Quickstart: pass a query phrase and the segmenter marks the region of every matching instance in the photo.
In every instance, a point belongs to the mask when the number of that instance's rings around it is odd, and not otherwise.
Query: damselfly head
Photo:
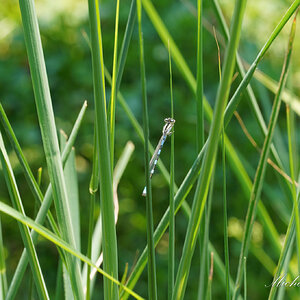
[[[170,123],[174,124],[175,123],[175,119],[171,118],[165,118],[164,121],[166,123]]]
[[[165,118],[164,120],[165,124],[162,131],[163,133],[163,134],[167,135],[171,135],[173,133],[172,130],[173,127],[175,122],[175,119],[171,118]]]

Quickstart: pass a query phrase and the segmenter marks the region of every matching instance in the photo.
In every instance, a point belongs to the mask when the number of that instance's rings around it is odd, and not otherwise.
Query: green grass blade
[[[114,159],[114,142],[115,120],[115,116],[116,96],[117,92],[116,89],[117,67],[117,61],[118,35],[119,13],[119,0],[117,0],[116,7],[115,28],[114,46],[113,59],[112,83],[109,111],[110,113],[109,116],[109,127],[110,147],[111,167],[113,173]]]
[[[40,35],[38,26],[38,22],[33,0],[19,0],[26,46],[29,62],[36,105],[41,131],[43,143],[47,164],[50,179],[53,189],[53,196],[59,225],[62,232],[62,237],[73,245],[75,245],[74,234],[71,226],[70,213],[67,200],[68,196],[66,190],[59,148],[52,104],[47,76]],[[66,258],[71,278],[73,290],[76,298],[83,299],[83,292],[80,274],[79,266],[76,260],[67,254]]]
[[[239,293],[243,271],[243,260],[247,255],[254,221],[256,212],[257,204],[259,200],[260,195],[264,179],[268,156],[274,130],[277,120],[279,112],[281,101],[281,93],[286,81],[291,54],[294,35],[294,27],[293,25],[291,32],[287,51],[280,79],[280,83],[278,91],[275,97],[274,101],[267,134],[264,143],[258,166],[257,168],[249,203],[245,225],[242,246],[240,254],[239,264],[236,279],[235,287],[235,291],[233,295],[233,299],[237,299]]]
[[[209,230],[211,210],[212,202],[214,188],[214,184],[215,168],[213,171],[211,183],[209,189],[208,200],[205,209],[204,216],[205,216],[201,222],[205,222],[200,230],[202,229],[203,231],[201,238],[200,251],[200,272],[199,281],[198,296],[198,300],[204,299],[207,294],[208,290],[209,282],[209,248],[208,250],[209,244]]]
[[[300,270],[300,226],[299,213],[299,209],[297,199],[296,187],[294,183],[292,186],[292,191],[294,207],[296,222],[297,251],[298,265],[298,273]],[[292,143],[292,137],[293,133],[291,132],[292,124],[291,126],[290,110],[288,104],[286,108],[287,122],[288,143],[289,153],[290,172],[292,181],[293,183],[295,178],[294,173],[294,163],[293,156],[294,158]],[[296,23],[296,19],[294,19],[294,24]]]
[[[153,222],[152,199],[152,195],[150,178],[149,161],[149,145],[147,141],[149,140],[149,127],[148,106],[147,102],[146,79],[145,67],[144,52],[143,40],[142,31],[142,13],[141,0],[137,0],[137,5],[138,28],[139,36],[139,44],[140,66],[141,85],[142,95],[143,117],[143,130],[145,143],[144,144],[144,152],[145,174],[146,187],[147,191],[146,198],[146,209],[147,231],[148,258],[148,295],[149,299],[153,300],[157,299],[156,269],[155,258],[155,251],[153,233]]]
[[[203,40],[202,17],[202,0],[197,0],[197,65],[196,88],[196,93],[197,115],[197,152],[199,152],[202,147],[204,143],[204,120],[203,97]]]
[[[244,283],[244,300],[248,299],[247,298],[247,277],[246,273],[247,274],[246,266],[247,260],[245,256],[244,259],[244,279],[243,277]]]
[[[75,245],[77,250],[80,251],[81,247],[80,235],[80,209],[79,200],[78,181],[76,168],[75,155],[75,150],[73,147],[64,166],[64,174],[66,185],[67,191],[69,196],[68,200],[70,209],[71,217],[71,224],[74,231],[75,239]],[[63,154],[63,151],[66,146],[68,137],[61,129],[60,132],[60,144]]]
[[[1,217],[0,219],[0,299],[3,300],[5,299],[7,291],[7,284],[6,271],[5,256],[4,252],[3,239],[2,232]]]
[[[69,205],[70,209],[71,219],[71,224],[74,231],[75,244],[75,248],[80,252],[80,228],[79,205],[78,187],[77,178],[77,173],[75,165],[75,152],[74,148],[73,148],[66,162],[64,169],[64,174],[67,192],[69,197],[68,198]],[[63,264],[63,275],[64,283],[65,299],[72,299],[72,295],[73,295],[71,283],[67,268]],[[66,134],[60,129],[60,147],[62,150],[66,147],[67,138]]]
[[[19,222],[31,228],[39,234],[48,240],[72,255],[72,256],[76,257],[83,262],[89,264],[92,268],[96,268],[97,271],[111,281],[123,288],[128,293],[137,299],[144,299],[138,295],[127,287],[123,285],[117,280],[104,271],[100,268],[95,265],[92,261],[82,254],[75,249],[69,244],[62,239],[58,237],[53,233],[49,230],[41,225],[38,224],[30,218],[20,213],[16,210],[2,202],[0,202],[0,211],[5,214],[13,218]]]
[[[209,185],[215,160],[220,133],[223,123],[223,118],[224,112],[228,98],[231,81],[235,63],[235,56],[239,41],[242,21],[246,3],[247,2],[242,0],[236,2],[231,28],[231,38],[227,47],[221,81],[217,94],[216,101],[215,111],[208,139],[208,143],[203,160],[202,170],[199,179],[192,208],[192,212],[187,231],[182,256],[180,262],[175,284],[173,299],[182,299],[184,295],[190,267],[191,259],[193,255],[196,240],[195,236],[197,235],[206,200]]]
[[[202,27],[203,1],[201,0],[197,0],[197,62],[196,85],[196,106],[197,110],[196,117],[196,130],[197,152],[199,152],[203,146],[204,142],[204,119],[203,96],[203,25]],[[205,235],[208,229],[206,227],[206,219],[207,215],[206,212],[200,225],[199,238],[200,262],[200,271],[199,286],[198,297],[202,298],[205,294],[207,278],[207,274],[206,270],[208,265],[207,260],[207,244],[205,244]]]
[[[0,105],[0,119],[2,123],[10,142],[16,153],[20,163],[23,169],[25,177],[33,193],[37,199],[41,202],[41,206],[35,220],[37,223],[42,224],[45,220],[47,213],[51,225],[54,231],[58,234],[58,229],[56,224],[52,216],[48,211],[52,202],[52,190],[51,183],[48,187],[44,199],[42,193],[39,188],[39,186],[36,182],[31,170],[27,162],[17,139],[9,122],[1,104]],[[17,292],[28,263],[27,254],[24,250],[15,272],[7,294],[7,300],[14,299]],[[62,162],[64,166],[74,143],[84,115],[87,105],[86,101],[85,101],[76,120],[68,141],[62,155]],[[38,235],[33,230],[31,234],[34,243],[36,242]]]
[[[169,205],[170,209],[169,220],[169,237],[168,260],[168,299],[170,300],[172,296],[173,292],[175,275],[175,219],[174,196],[174,189],[175,181],[174,176],[175,171],[174,162],[174,133],[171,136],[171,143],[170,166],[170,194]],[[168,47],[169,53],[169,63],[170,85],[170,91],[171,113],[171,118],[175,119],[174,118],[174,110],[173,95],[172,72],[172,65],[170,49]]]
[[[93,70],[94,99],[95,101],[95,117],[97,129],[97,137],[98,157],[100,169],[99,171],[100,181],[100,199],[102,218],[103,241],[104,270],[113,277],[118,278],[118,261],[116,232],[114,218],[113,187],[110,159],[109,145],[107,123],[105,93],[104,68],[102,44],[101,27],[99,5],[99,1],[90,0],[88,1],[89,9],[89,14],[91,37],[91,50]],[[104,278],[104,299],[118,299],[118,288],[113,282]]]
[[[23,242],[28,253],[28,257],[38,294],[41,299],[49,299],[48,293],[42,273],[35,248],[32,239],[30,235],[29,228],[26,226],[20,225],[19,227]],[[25,216],[25,213],[17,186],[14,176],[12,168],[9,161],[8,157],[1,134],[0,135],[0,157],[2,168],[9,193],[12,202],[15,207]]]
[[[226,186],[226,161],[225,140],[225,131],[223,126],[222,137],[222,159],[223,179],[223,204],[224,224],[224,256],[225,260],[226,276],[226,299],[229,300],[230,298],[230,289],[229,280],[230,276],[229,261],[229,255],[228,234],[228,230],[227,211],[227,207]]]

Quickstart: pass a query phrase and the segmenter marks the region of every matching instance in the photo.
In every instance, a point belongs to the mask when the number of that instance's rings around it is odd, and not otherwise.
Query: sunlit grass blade
[[[49,299],[48,293],[38,259],[37,255],[28,227],[20,224],[19,227],[23,242],[28,254],[28,258],[38,294],[41,299]],[[0,134],[0,157],[2,168],[9,193],[12,202],[14,206],[21,214],[25,215],[25,213],[20,195],[18,189],[11,165],[5,148],[1,133]]]
[[[99,5],[99,1],[88,0],[91,42],[91,49],[93,72],[94,100],[95,102],[95,119],[96,125],[98,157],[100,170],[99,169],[100,185],[100,202],[102,218],[103,244],[104,270],[114,278],[118,278],[118,259],[116,231],[114,219],[113,187],[112,176],[112,172],[110,160],[109,144],[106,109],[105,88],[104,67],[102,43],[101,26]],[[104,278],[104,299],[109,299],[111,300],[118,299],[118,288],[113,282]]]
[[[37,223],[42,224],[45,220],[47,213],[48,213],[49,220],[53,230],[58,234],[58,229],[56,224],[52,216],[48,211],[52,202],[52,188],[50,183],[45,194],[44,199],[39,187],[29,166],[23,153],[20,145],[15,135],[7,117],[1,104],[0,105],[0,118],[9,140],[16,153],[16,154],[23,169],[25,177],[32,192],[34,196],[38,199],[41,204],[41,206],[35,220]],[[9,287],[6,300],[14,299],[17,292],[25,271],[28,262],[27,255],[26,251],[23,251],[22,255]],[[62,157],[62,164],[64,165],[69,155],[79,130],[85,112],[87,107],[86,100],[82,107],[74,125],[66,146],[63,152]],[[38,235],[32,230],[31,235],[34,243],[36,242]]]
[[[143,130],[145,143],[144,144],[144,153],[145,175],[145,179],[147,192],[146,197],[146,209],[147,231],[148,260],[148,295],[149,299],[153,300],[157,299],[156,269],[155,258],[155,250],[153,234],[153,222],[152,199],[152,195],[150,177],[149,160],[149,146],[148,142],[149,138],[149,128],[148,105],[147,101],[146,80],[145,64],[144,55],[144,50],[142,30],[142,7],[141,0],[137,0],[137,16],[138,22],[139,44],[140,71],[141,83],[142,100],[143,112]]]
[[[169,220],[169,236],[168,259],[168,299],[170,300],[172,296],[173,292],[175,276],[175,219],[174,196],[175,174],[174,159],[174,133],[171,136],[171,143],[170,166],[170,186],[169,205],[170,209]],[[171,118],[175,119],[174,118],[174,111],[173,94],[172,71],[172,63],[170,50],[168,47],[169,55],[169,61],[170,91],[171,113]]]
[[[257,204],[259,200],[262,188],[269,153],[273,135],[279,112],[281,101],[281,93],[285,84],[287,76],[290,60],[292,49],[293,42],[295,31],[295,23],[294,21],[292,28],[288,44],[288,46],[280,79],[280,84],[276,95],[273,103],[272,112],[270,118],[267,135],[266,135],[262,151],[256,172],[249,203],[246,219],[244,231],[243,239],[238,268],[235,285],[235,291],[233,295],[233,299],[237,299],[239,292],[242,278],[243,274],[243,263],[244,257],[247,257],[250,240],[256,213]]]
[[[51,98],[43,52],[39,30],[37,17],[33,0],[22,0],[19,2],[21,12],[25,41],[29,63],[37,111],[38,116],[49,175],[53,190],[53,196],[59,225],[63,238],[72,245],[75,246],[74,234],[71,226],[70,213],[67,200],[68,196],[66,190],[57,135]],[[83,292],[78,261],[68,254],[66,260],[71,278],[72,286],[75,297],[79,299],[83,299]]]
[[[83,262],[89,264],[92,268],[96,268],[97,271],[109,280],[120,286],[128,293],[132,296],[137,299],[144,299],[138,295],[127,287],[122,285],[118,280],[111,276],[100,268],[97,267],[92,261],[82,254],[75,249],[69,244],[62,239],[58,237],[53,233],[49,230],[41,225],[38,224],[30,218],[20,213],[16,210],[2,202],[0,202],[0,211],[5,214],[11,217],[21,223],[31,228],[39,234],[48,240],[72,255],[72,256],[76,257]]]
[[[110,151],[111,163],[110,163],[112,170],[111,172],[113,172],[114,160],[114,142],[115,120],[115,116],[116,96],[117,92],[116,90],[117,68],[117,63],[118,57],[117,59],[118,41],[118,35],[119,13],[119,0],[117,0],[116,6],[115,27],[114,47],[113,56],[113,63],[112,78],[112,82],[111,95],[109,105],[109,131],[110,147]]]
[[[1,222],[1,217],[0,220],[0,299],[3,300],[4,300],[7,292],[7,283],[6,270],[5,257],[5,253],[3,243],[2,227]]]
[[[231,38],[227,47],[224,61],[224,65],[220,85],[217,93],[213,119],[203,160],[200,176],[198,181],[192,208],[191,218],[190,218],[184,244],[181,258],[176,278],[173,299],[181,299],[184,297],[191,261],[195,246],[196,240],[195,236],[199,233],[199,225],[202,217],[207,196],[208,190],[216,155],[220,133],[223,125],[223,120],[224,112],[228,98],[231,81],[235,64],[235,56],[239,42],[242,22],[246,3],[245,0],[236,1],[232,22],[230,34]]]

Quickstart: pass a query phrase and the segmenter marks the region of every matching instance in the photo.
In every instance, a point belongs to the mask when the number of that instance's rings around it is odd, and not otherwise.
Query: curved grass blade
[[[72,245],[75,246],[74,234],[71,226],[70,213],[67,200],[68,196],[66,190],[63,172],[54,117],[51,98],[43,52],[37,17],[33,0],[20,0],[19,2],[23,24],[25,41],[29,62],[35,99],[46,159],[50,179],[53,189],[53,196],[60,229],[62,233],[62,237]],[[83,292],[79,266],[77,260],[66,254],[66,260],[71,279],[73,291],[77,299],[83,299]]]
[[[98,272],[111,281],[123,288],[128,293],[135,298],[142,300],[143,298],[138,295],[127,287],[123,285],[117,280],[101,269],[96,266],[92,261],[85,256],[79,252],[66,242],[62,239],[58,237],[53,233],[46,228],[40,225],[35,222],[30,218],[20,213],[16,210],[2,202],[0,202],[0,211],[5,214],[13,218],[23,224],[31,228],[39,234],[48,240],[53,243],[67,252],[71,255],[90,265],[92,268],[96,268]]]
[[[224,65],[220,85],[217,94],[215,107],[214,111],[215,111],[208,139],[208,143],[203,160],[202,169],[198,182],[193,203],[191,217],[189,221],[188,227],[184,244],[183,251],[179,266],[174,288],[173,299],[182,299],[184,295],[190,267],[191,261],[193,254],[197,235],[199,230],[199,226],[202,216],[207,196],[208,188],[210,181],[215,160],[220,132],[223,125],[223,118],[227,100],[228,100],[230,86],[235,64],[235,57],[240,37],[241,28],[246,2],[245,0],[236,1],[230,33],[231,38],[228,45],[224,61]]]
[[[157,299],[156,269],[155,258],[155,251],[153,235],[153,221],[152,200],[152,196],[150,176],[149,161],[149,145],[147,141],[149,140],[149,127],[148,106],[147,102],[146,79],[144,53],[143,39],[142,32],[142,7],[141,0],[137,0],[138,34],[139,32],[139,51],[140,65],[141,87],[142,92],[143,114],[143,126],[144,140],[146,141],[144,145],[144,161],[145,165],[146,187],[147,192],[146,195],[146,209],[147,231],[148,258],[148,291],[149,299],[153,300]]]
[[[28,257],[34,279],[38,294],[41,299],[49,299],[49,296],[40,266],[37,255],[28,227],[20,224],[19,228],[22,238],[24,245],[28,253]],[[14,176],[12,168],[10,164],[6,150],[4,144],[1,133],[0,134],[0,157],[2,168],[9,193],[12,202],[15,207],[25,216],[25,212],[22,203],[22,202]]]
[[[269,123],[268,130],[264,143],[258,166],[256,172],[247,213],[244,232],[243,239],[238,268],[235,285],[235,290],[233,295],[233,299],[237,299],[239,293],[243,271],[243,261],[244,257],[247,257],[253,225],[254,223],[257,205],[261,192],[269,153],[273,135],[279,112],[281,101],[281,93],[285,84],[288,72],[293,43],[295,32],[295,22],[294,22],[291,30],[290,37],[288,43],[288,47],[285,58],[280,79],[280,83],[279,88],[274,100],[272,111]]]
[[[97,142],[100,182],[100,202],[102,218],[103,241],[104,270],[113,277],[118,278],[118,259],[116,230],[115,226],[114,217],[113,188],[112,176],[110,158],[107,123],[105,89],[104,68],[102,42],[101,26],[99,6],[99,1],[88,0],[91,41],[91,49],[93,72],[94,100],[95,102],[95,117],[97,138]],[[113,282],[104,277],[104,299],[118,300],[118,288]]]
[[[38,199],[41,204],[41,206],[35,220],[37,223],[42,224],[45,220],[48,211],[52,202],[52,188],[50,183],[45,194],[44,199],[39,187],[28,164],[17,139],[9,122],[3,108],[0,103],[0,119],[2,123],[11,144],[15,151],[19,161],[23,169],[25,177],[32,192],[34,196]],[[25,271],[28,261],[27,254],[25,250],[24,250],[19,261],[19,262],[8,291],[6,300],[14,299],[19,287]],[[87,107],[87,102],[85,101],[82,107],[74,125],[66,146],[63,152],[62,157],[62,164],[65,164],[74,143],[83,118],[85,112]],[[48,213],[49,221],[55,233],[59,235],[57,226],[53,218],[50,213]],[[33,231],[31,231],[31,235],[34,243],[36,242],[38,235]]]

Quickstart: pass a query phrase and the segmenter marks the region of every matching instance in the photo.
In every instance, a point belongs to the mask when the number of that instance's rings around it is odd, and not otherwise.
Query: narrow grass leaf
[[[204,120],[203,97],[203,40],[202,17],[202,0],[197,0],[197,65],[196,88],[196,94],[197,116],[197,128],[196,126],[197,134],[197,151],[198,153],[203,146],[204,142]]]
[[[98,272],[104,276],[115,284],[120,286],[128,293],[132,296],[137,299],[144,299],[138,295],[127,287],[122,285],[118,280],[111,276],[100,268],[99,268],[89,259],[85,256],[79,252],[66,242],[54,234],[46,228],[38,224],[30,218],[23,215],[16,210],[2,202],[0,202],[0,211],[5,214],[13,218],[19,222],[31,228],[39,234],[48,240],[64,250],[69,253],[73,256],[88,264],[93,268],[96,268]]]
[[[118,57],[117,59],[118,39],[118,35],[119,13],[119,0],[117,0],[116,6],[115,27],[114,45],[113,58],[112,84],[109,111],[110,112],[109,117],[109,128],[110,146],[111,168],[113,173],[114,159],[114,145],[115,117],[116,95],[117,91],[116,90],[117,68],[117,63]]]
[[[229,259],[229,255],[228,234],[228,230],[227,211],[227,207],[226,186],[226,161],[225,140],[225,131],[223,126],[222,137],[222,159],[223,179],[223,205],[224,225],[224,256],[225,260],[226,276],[226,299],[229,300],[230,298],[230,291],[229,280],[230,276]]]
[[[203,232],[201,237],[200,252],[200,274],[199,279],[198,296],[198,300],[204,299],[206,297],[208,289],[209,281],[209,233],[210,219],[212,202],[214,189],[214,184],[215,168],[214,168],[210,185],[209,190],[208,199],[205,208],[204,214],[205,218],[201,221],[204,222],[203,227],[204,232]]]
[[[300,272],[300,226],[299,213],[299,209],[297,199],[296,187],[295,184],[292,184],[292,192],[294,208],[295,213],[296,225],[297,256],[298,262],[298,272]],[[291,178],[293,183],[294,183],[294,177],[295,179],[294,170],[294,163],[293,156],[294,158],[292,143],[292,137],[293,133],[291,131],[292,126],[291,123],[290,112],[289,105],[286,106],[287,126],[288,141],[289,157],[289,161]],[[296,19],[294,19],[294,24],[296,23]]]
[[[170,209],[169,220],[169,236],[168,259],[168,299],[170,300],[172,296],[173,292],[175,275],[175,219],[174,196],[175,174],[174,159],[174,133],[171,136],[171,143],[170,166],[170,186],[169,205]],[[169,57],[169,61],[170,91],[171,113],[171,118],[174,119],[174,110],[173,95],[172,72],[172,63],[170,50],[168,47]]]
[[[247,273],[246,266],[247,260],[245,256],[244,259],[244,279],[243,277],[244,283],[244,300],[248,299],[247,298]]]
[[[26,248],[31,269],[39,297],[42,299],[49,299],[48,293],[38,259],[37,255],[28,227],[20,224],[19,228],[25,248]],[[7,153],[4,144],[1,133],[0,134],[0,157],[2,168],[9,193],[12,202],[15,208],[17,208],[24,216],[25,213],[16,182],[11,165],[9,161]]]
[[[286,81],[291,54],[294,35],[294,26],[292,26],[291,32],[285,59],[280,79],[280,83],[279,88],[274,100],[272,111],[269,123],[267,135],[266,135],[262,151],[257,169],[250,198],[246,219],[244,232],[243,239],[238,268],[235,285],[235,291],[233,295],[233,299],[237,299],[239,293],[243,271],[243,263],[244,257],[247,257],[250,240],[253,226],[255,218],[257,205],[261,193],[269,152],[274,130],[277,120],[279,112],[281,101],[281,93]]]
[[[98,158],[100,170],[99,169],[100,183],[100,202],[102,218],[103,241],[103,250],[104,270],[114,278],[118,278],[118,263],[117,244],[116,231],[114,219],[113,187],[110,158],[107,123],[105,91],[104,67],[102,43],[101,25],[99,5],[99,1],[90,0],[88,1],[91,38],[91,49],[93,72],[94,100],[95,100],[95,116],[97,139]],[[118,299],[118,288],[113,282],[104,278],[104,299],[109,299],[111,300]]]
[[[72,245],[75,245],[74,233],[71,226],[70,213],[67,200],[68,196],[66,190],[63,172],[54,117],[51,98],[43,52],[37,17],[33,0],[19,0],[26,46],[28,56],[35,99],[46,159],[50,179],[53,189],[53,196],[59,225],[62,232],[62,237]],[[83,292],[78,262],[69,255],[66,255],[66,259],[71,278],[73,291],[76,298],[83,299]]]
[[[152,199],[152,195],[150,178],[149,161],[149,146],[148,142],[149,138],[149,127],[148,106],[147,99],[145,66],[144,53],[143,37],[142,30],[142,7],[141,0],[137,0],[138,34],[139,32],[139,49],[140,67],[141,85],[142,95],[143,117],[143,130],[145,143],[144,148],[145,177],[147,194],[146,195],[146,209],[147,231],[147,243],[149,251],[148,252],[148,295],[149,299],[153,300],[157,299],[156,271],[155,256],[155,251],[153,233],[153,222]]]

